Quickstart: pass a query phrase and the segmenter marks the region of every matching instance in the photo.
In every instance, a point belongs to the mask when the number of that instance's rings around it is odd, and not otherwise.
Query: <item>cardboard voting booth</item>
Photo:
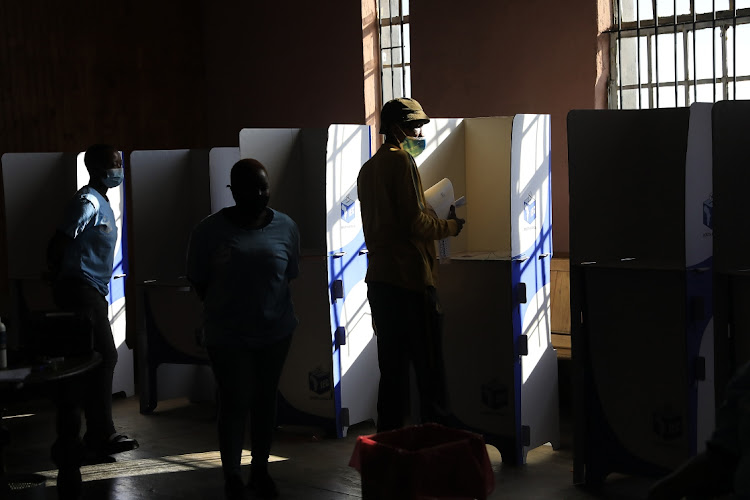
[[[231,168],[238,159],[253,157],[265,165],[270,175],[271,195],[269,206],[290,216],[300,228],[301,248],[300,276],[292,282],[293,301],[299,321],[280,382],[278,423],[319,425],[342,437],[350,424],[375,418],[378,378],[376,351],[364,281],[366,258],[356,190],[356,179],[360,166],[370,157],[370,132],[367,126],[333,125],[327,128],[291,129],[245,129],[240,132],[240,147],[205,150],[139,151],[130,155],[133,193],[134,270],[138,291],[138,336],[142,360],[141,411],[152,412],[160,399],[187,395],[196,398],[213,397],[213,383],[205,352],[199,345],[202,306],[184,277],[185,256],[191,230],[203,218],[235,203],[229,189]]]
[[[517,116],[464,119],[434,119],[422,129],[428,141],[427,149],[417,160],[424,187],[433,186],[448,178],[453,188],[452,198],[465,197],[466,205],[457,209],[458,216],[468,220],[460,235],[450,240],[450,264],[440,265],[438,289],[444,313],[444,353],[449,405],[460,426],[483,435],[488,443],[497,446],[505,463],[523,463],[528,450],[548,442],[559,445],[557,358],[550,340],[549,281],[552,250],[549,170],[550,128],[548,115],[515,115]]]
[[[8,258],[8,275],[11,292],[14,321],[9,321],[11,342],[23,343],[23,318],[30,313],[56,310],[49,283],[41,277],[47,267],[46,256],[47,245],[61,219],[63,209],[78,189],[88,183],[89,177],[83,161],[83,153],[6,153],[1,157],[4,189]],[[123,185],[108,191],[107,195],[116,218],[118,234],[113,267],[113,278],[109,284],[108,304],[111,327],[119,358],[114,372],[113,393],[123,392],[127,395],[134,394],[133,353],[125,344],[126,324],[125,282],[128,272],[127,250],[128,244],[125,216],[125,199]]]
[[[361,166],[370,156],[370,131],[368,126],[348,125],[333,125],[327,128],[283,129],[243,129],[240,134],[240,156],[256,158],[267,167],[271,178],[271,206],[289,215],[298,225],[301,237],[300,277],[292,283],[293,300],[299,321],[281,379],[279,393],[279,423],[319,424],[339,436],[345,436],[349,425],[376,417],[377,390],[379,378],[376,347],[364,280],[367,264],[356,186],[357,175]],[[228,178],[228,171],[223,174],[212,172],[212,177]]]
[[[701,450],[713,427],[714,392],[713,387],[712,235],[711,182],[711,105],[695,104],[689,108],[628,111],[571,111],[568,116],[568,138],[570,201],[572,350],[575,369],[575,482],[599,483],[611,472],[660,476]]]
[[[717,402],[722,401],[726,385],[737,369],[750,360],[750,310],[747,306],[750,301],[750,262],[747,257],[746,250],[750,241],[750,221],[746,207],[747,193],[750,188],[750,172],[747,168],[747,151],[746,124],[750,116],[750,101],[722,101],[714,104],[712,114],[713,144],[713,192],[712,205],[714,217],[714,249],[715,269],[714,302],[716,313],[716,380]]]
[[[185,278],[185,261],[190,233],[195,225],[211,213],[209,194],[209,164],[227,157],[226,162],[239,158],[237,148],[225,148],[214,150],[175,150],[133,151],[130,156],[130,182],[133,205],[131,212],[133,234],[132,271],[137,301],[136,331],[138,350],[140,412],[149,414],[156,408],[159,399],[187,396],[194,400],[213,399],[215,390],[206,352],[199,344],[202,305]]]

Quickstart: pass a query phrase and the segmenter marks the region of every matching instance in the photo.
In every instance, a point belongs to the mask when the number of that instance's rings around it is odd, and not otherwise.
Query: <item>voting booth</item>
[[[89,176],[83,161],[83,153],[5,153],[1,158],[4,190],[8,261],[8,275],[12,304],[12,316],[8,324],[10,345],[23,345],[24,326],[29,326],[30,315],[40,312],[48,312],[58,310],[53,300],[50,283],[42,277],[47,268],[46,254],[47,246],[61,220],[64,208],[78,189],[88,183]],[[122,185],[108,190],[107,196],[115,216],[118,233],[113,266],[113,278],[109,284],[108,302],[110,323],[118,355],[113,381],[113,393],[124,393],[129,396],[134,393],[133,354],[125,343],[126,329],[125,283],[128,273],[128,238],[126,229],[124,189]]]
[[[611,472],[659,476],[671,470],[703,448],[714,424],[712,268],[713,222],[711,160],[711,104],[695,104],[689,108],[615,111],[571,111],[568,116],[572,349],[574,369],[575,461],[575,482],[599,483]]]
[[[368,126],[334,125],[327,128],[283,129],[245,129],[240,132],[240,147],[203,150],[137,151],[131,154],[134,249],[133,266],[138,292],[138,342],[141,359],[141,412],[152,412],[160,399],[183,396],[200,399],[213,395],[213,381],[205,351],[199,344],[202,305],[184,277],[185,259],[190,232],[201,219],[234,203],[229,187],[231,167],[241,158],[255,158],[268,168],[271,190],[269,206],[290,216],[299,226],[301,242],[300,276],[292,282],[292,296],[299,321],[280,382],[278,424],[319,425],[334,435],[343,436],[350,424],[375,418],[378,380],[377,356],[364,280],[366,259],[355,181],[361,165],[370,157],[370,132]]]
[[[240,132],[240,154],[242,158],[256,158],[269,170],[271,189],[270,206],[290,216],[299,226],[301,241],[300,277],[292,282],[292,296],[299,322],[280,381],[278,424],[318,424],[339,437],[345,436],[349,425],[375,418],[379,377],[376,346],[364,281],[367,265],[356,184],[359,168],[370,156],[370,128],[358,125],[333,125],[327,128],[279,129],[245,129]],[[212,173],[212,185],[224,186],[229,177],[229,170],[214,169]],[[213,209],[230,204],[226,192],[224,200],[212,197]]]
[[[422,180],[436,210],[445,210],[436,199],[449,199],[447,206],[463,197],[465,206],[458,203],[457,214],[467,221],[460,235],[437,245],[444,257],[439,266],[438,292],[444,313],[443,351],[450,413],[458,420],[453,424],[484,435],[486,441],[500,450],[504,464],[524,464],[527,451],[549,441],[556,448],[559,444],[557,357],[551,344],[550,323],[550,262],[552,254],[550,188],[550,124],[548,115],[516,115],[508,117],[457,119],[434,119],[422,128],[427,141],[426,151],[416,158]],[[429,186],[443,193],[435,196]],[[444,178],[452,185],[446,188]]]
[[[750,266],[745,250],[750,242],[750,219],[747,215],[746,203],[747,193],[750,188],[750,172],[747,168],[748,149],[745,127],[750,115],[750,101],[720,101],[713,106],[712,123],[713,127],[713,211],[715,215],[714,234],[715,283],[714,290],[714,302],[716,313],[716,377],[717,404],[723,400],[727,383],[740,367],[750,360]]]
[[[132,278],[135,282],[135,293],[137,302],[136,325],[140,411],[147,414],[155,410],[159,400],[185,396],[193,400],[213,399],[215,388],[205,349],[200,345],[202,304],[185,278],[185,263],[189,238],[193,227],[211,212],[209,185],[209,165],[211,161],[222,161],[223,147],[216,150],[171,150],[135,151],[131,153],[129,171],[132,201]],[[228,148],[226,162],[238,159],[238,148]]]

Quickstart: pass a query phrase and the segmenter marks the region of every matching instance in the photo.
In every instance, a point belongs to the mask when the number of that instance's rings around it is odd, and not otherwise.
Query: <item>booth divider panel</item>
[[[330,322],[334,369],[334,389],[339,402],[336,409],[346,409],[349,418],[338,418],[338,433],[342,436],[346,435],[347,426],[376,417],[377,388],[379,380],[377,368],[377,359],[369,303],[367,299],[367,286],[364,281],[367,269],[367,255],[363,253],[365,246],[357,187],[357,179],[360,168],[370,157],[370,130],[368,126],[336,124],[329,127],[326,154],[326,186],[325,190],[328,264],[328,278],[331,289]],[[334,293],[335,283],[341,283],[341,295]]]
[[[492,117],[490,118],[475,118],[465,120],[466,128],[466,161],[465,165],[467,212],[467,224],[465,230],[467,234],[467,251],[490,251],[500,258],[511,258],[511,234],[512,228],[511,197],[516,188],[511,185],[511,149],[513,117]]]
[[[227,148],[212,148],[209,153],[209,179],[210,191],[209,195],[210,205],[210,212],[215,213],[225,207],[234,205],[234,201],[232,197],[231,192],[227,186],[230,184],[230,172],[233,165],[240,160],[240,149],[238,148],[225,147]]]
[[[60,220],[63,208],[77,190],[76,177],[76,158],[75,154],[57,153],[5,153],[1,158],[4,189],[7,253],[8,279],[41,279],[41,274],[46,268],[46,251],[48,242],[53,235]]]
[[[185,261],[190,233],[200,220],[210,214],[208,163],[208,150],[162,150],[158,151],[133,151],[130,158],[130,175],[133,204],[131,212],[133,218],[131,226],[133,233],[131,248],[132,271],[130,276],[138,283],[148,280],[165,280],[172,283],[185,274]]]
[[[551,222],[550,151],[550,115],[527,115],[519,114],[514,117],[512,127],[511,153],[509,182],[510,210],[509,222],[510,252],[509,256],[513,258],[538,256],[552,253]],[[549,281],[549,272],[544,278]]]
[[[427,139],[427,148],[416,160],[425,191],[445,178],[449,179],[453,186],[455,197],[465,196],[467,191],[466,178],[466,128],[465,121],[461,119],[433,119],[421,129],[423,134]],[[471,225],[467,225],[458,237],[451,239],[450,245],[451,253],[455,254],[468,251],[468,235]],[[467,219],[467,206],[457,208],[458,216]],[[471,199],[467,198],[467,203],[471,203]]]
[[[444,314],[444,338],[443,342],[446,378],[450,408],[458,418],[469,428],[484,434],[517,437],[516,405],[517,383],[515,376],[515,341],[512,329],[511,313],[512,309],[511,263],[507,261],[488,260],[484,261],[454,261],[440,268],[439,294]]]
[[[686,325],[686,306],[685,273],[680,271],[589,269],[584,270],[585,288],[584,307],[587,350],[589,354],[587,361],[594,390],[588,399],[589,431],[588,438],[592,452],[588,457],[592,467],[610,467],[606,472],[626,470],[632,463],[663,470],[673,469],[689,457],[690,419],[688,412],[688,371],[685,335]]]
[[[570,199],[570,251],[572,264],[588,261],[617,265],[622,258],[634,258],[637,262],[648,262],[649,267],[680,269],[685,268],[685,163],[690,109],[685,108],[643,110],[573,110],[568,115],[568,144]]]
[[[322,255],[326,254],[326,215],[325,206],[326,178],[324,168],[326,162],[327,144],[329,131],[324,128],[303,128],[300,133],[303,164],[303,169],[301,177],[295,181],[301,186],[304,205],[298,215],[301,232],[301,246],[305,253],[309,254]]]
[[[747,166],[750,155],[750,143],[747,136],[748,125],[750,121],[750,101],[722,101],[715,104],[712,109],[713,147],[714,226],[715,244],[714,250],[716,271],[722,273],[734,273],[750,269],[750,259],[747,254],[750,243],[750,218],[748,214],[747,194],[750,189],[750,170]]]
[[[739,367],[750,360],[750,319],[746,300],[750,295],[750,260],[747,255],[750,244],[750,220],[747,216],[747,193],[750,188],[750,170],[746,167],[750,149],[747,139],[747,126],[750,119],[750,100],[738,101],[720,101],[713,105],[712,112],[713,165],[714,273],[714,306],[716,310],[715,335],[715,354],[716,358],[715,387],[718,401],[722,401],[726,394],[726,386]]]
[[[318,257],[302,257],[300,264],[300,274],[292,283],[292,297],[299,323],[294,333],[289,353],[282,372],[279,389],[281,397],[284,401],[279,414],[280,423],[300,423],[306,414],[331,420],[335,419],[332,365],[327,296],[327,265],[324,257]],[[297,409],[298,414],[291,414],[291,408]]]
[[[685,171],[685,197],[686,201],[684,217],[685,223],[686,267],[696,266],[709,267],[713,265],[713,223],[712,152],[712,104],[704,103],[694,103],[690,109]]]

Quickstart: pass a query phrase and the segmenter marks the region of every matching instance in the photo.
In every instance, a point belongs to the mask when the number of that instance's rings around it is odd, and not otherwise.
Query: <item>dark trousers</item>
[[[86,430],[85,441],[92,446],[98,445],[108,439],[115,431],[112,415],[112,384],[114,371],[118,357],[109,322],[107,300],[92,286],[80,281],[67,280],[56,283],[53,288],[55,301],[61,309],[86,315],[90,319],[93,333],[93,349],[101,355],[102,361],[96,368],[80,376],[60,382],[56,398],[58,409],[57,424],[58,442],[65,441],[65,448],[70,450],[71,441],[80,440],[81,418],[81,407],[84,412],[86,420]],[[55,447],[53,447],[53,458],[55,458]]]
[[[276,416],[276,398],[281,372],[291,344],[291,336],[271,345],[254,348],[233,346],[211,346],[207,350],[219,390],[219,412],[217,424],[221,459],[225,479],[240,476],[241,458],[248,414],[250,418],[251,450],[253,464],[257,466],[265,466],[269,457]]]
[[[442,316],[435,288],[429,288],[424,292],[417,292],[384,283],[368,283],[368,297],[376,331],[380,377],[377,408],[378,412],[377,432],[400,428],[404,426],[406,418],[409,414],[409,367],[413,364],[420,401],[421,421],[435,421],[438,414],[446,405],[445,383],[442,350]]]

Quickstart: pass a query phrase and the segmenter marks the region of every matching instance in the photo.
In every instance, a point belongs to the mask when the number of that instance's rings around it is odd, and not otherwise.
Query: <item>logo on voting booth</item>
[[[709,228],[713,230],[713,199],[712,194],[708,199],[703,202],[703,224]]]
[[[530,194],[524,202],[524,218],[527,223],[530,224],[534,222],[536,218],[536,201],[532,195]]]
[[[665,440],[673,440],[683,436],[683,417],[672,412],[666,412],[662,413],[658,412],[654,412],[653,417],[653,430],[659,437]]]
[[[330,373],[325,371],[320,367],[316,367],[313,371],[309,372],[309,376],[308,378],[310,391],[314,392],[319,395],[329,392],[331,388]]]
[[[341,203],[341,218],[346,222],[352,222],[355,217],[355,201],[348,195]]]
[[[498,410],[508,405],[508,390],[506,386],[494,378],[493,380],[483,383],[481,387],[481,393],[482,403],[487,407],[493,410]]]

